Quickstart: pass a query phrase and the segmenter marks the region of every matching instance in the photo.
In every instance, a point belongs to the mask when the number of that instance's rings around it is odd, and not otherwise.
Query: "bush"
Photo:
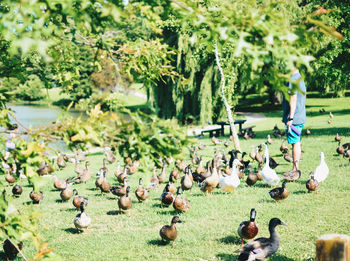
[[[19,84],[17,88],[16,87],[15,97],[18,99],[26,101],[36,101],[44,99],[45,95],[42,89],[44,89],[44,85],[38,77],[34,75],[31,75],[27,81],[23,84]]]

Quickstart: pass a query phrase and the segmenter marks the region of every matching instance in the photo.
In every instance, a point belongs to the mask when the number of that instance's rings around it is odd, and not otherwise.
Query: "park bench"
[[[254,124],[253,126],[245,127],[247,128],[242,128],[238,134],[238,136],[243,137],[245,137],[243,136],[247,133],[251,138],[255,138],[256,135],[255,134],[253,131],[253,129],[255,126]]]
[[[213,123],[216,125],[220,125],[220,127],[215,127],[208,129],[200,131],[203,136],[205,132],[206,133],[209,132],[209,137],[213,137],[215,134],[215,137],[221,136],[225,136],[224,131],[226,125],[230,125],[229,124],[228,122],[221,121]],[[242,129],[242,125],[247,121],[245,120],[235,120],[234,122],[235,126],[237,123],[239,126],[239,133],[240,133]],[[230,135],[232,134],[230,128]]]

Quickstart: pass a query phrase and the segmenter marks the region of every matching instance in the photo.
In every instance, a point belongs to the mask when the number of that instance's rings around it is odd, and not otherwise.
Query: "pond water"
[[[53,107],[30,105],[8,105],[8,108],[11,108],[13,110],[16,117],[22,124],[28,128],[29,126],[35,127],[51,123],[55,121],[62,111],[63,110],[57,107]],[[57,149],[63,151],[68,151],[67,147],[63,141],[59,141],[49,145]],[[77,117],[82,113],[77,111],[74,111],[69,113],[72,115]],[[24,130],[20,127],[20,132]],[[12,119],[12,122],[15,123],[15,120]]]

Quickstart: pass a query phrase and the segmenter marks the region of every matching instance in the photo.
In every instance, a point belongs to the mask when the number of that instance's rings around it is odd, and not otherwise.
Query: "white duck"
[[[329,173],[329,169],[325,161],[325,157],[323,152],[320,153],[321,158],[321,162],[320,163],[316,168],[314,172],[314,179],[318,181],[319,183],[324,181],[327,177]]]
[[[91,222],[91,218],[85,213],[85,205],[83,201],[80,205],[80,207],[81,213],[77,214],[73,221],[78,233],[84,229],[87,229]]]
[[[268,147],[266,143],[264,143],[265,147],[264,156],[266,160],[266,163],[264,167],[261,172],[261,176],[263,177],[264,182],[271,186],[277,186],[278,182],[279,184],[280,179],[277,175],[275,170],[271,169],[269,166],[269,156]]]
[[[236,194],[236,189],[239,185],[240,184],[240,180],[238,176],[238,170],[239,172],[238,166],[240,163],[241,162],[237,159],[236,158],[233,162],[232,170],[230,175],[223,174],[223,175],[220,179],[220,188],[225,192],[230,192],[234,191],[234,194]]]

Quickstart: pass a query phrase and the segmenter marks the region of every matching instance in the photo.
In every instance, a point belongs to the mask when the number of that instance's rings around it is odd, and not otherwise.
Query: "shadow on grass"
[[[269,259],[269,261],[291,261],[296,260],[291,258],[290,258],[283,255],[275,254],[276,255],[272,255]]]
[[[308,192],[305,190],[300,190],[292,192],[292,194],[296,194],[297,195],[301,194],[305,194]]]
[[[107,214],[108,215],[121,215],[118,210],[110,210],[112,211],[108,211]]]
[[[230,254],[224,253],[220,253],[216,255],[220,260],[226,261],[230,261],[237,260],[238,256],[238,254]]]
[[[66,209],[61,209],[60,211],[72,212],[76,212],[78,211],[74,208],[68,208]]]
[[[234,236],[231,235],[227,236],[223,238],[218,239],[219,242],[227,244],[233,244],[237,245],[241,244],[241,238],[237,236]]]
[[[166,215],[170,215],[168,214],[173,215],[177,215],[179,212],[175,210],[172,210],[168,209],[170,210],[165,210],[157,211],[157,214]]]
[[[77,229],[71,227],[69,228],[63,229],[65,232],[73,234],[78,234]]]
[[[147,243],[147,244],[152,245],[164,246],[169,244],[171,242],[164,241],[160,239],[152,239],[154,240],[149,240]]]

